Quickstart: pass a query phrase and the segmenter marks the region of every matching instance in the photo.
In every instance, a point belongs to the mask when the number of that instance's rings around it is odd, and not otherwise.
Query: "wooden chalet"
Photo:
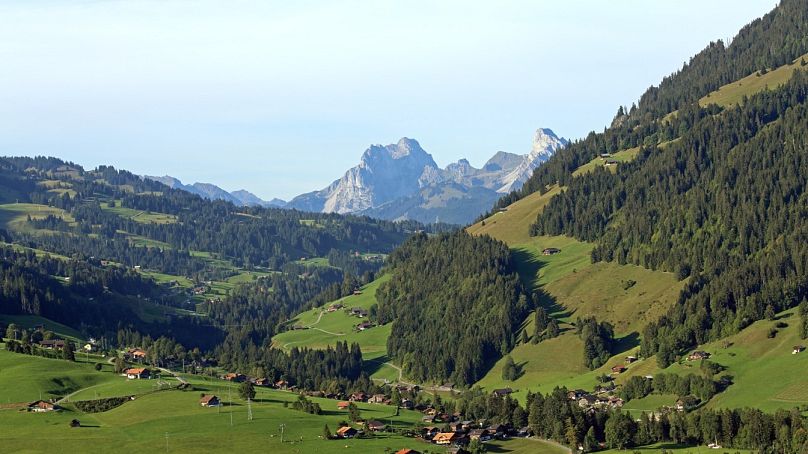
[[[458,442],[463,436],[455,432],[442,432],[437,434],[432,438],[432,442],[438,445],[449,445]]]
[[[60,407],[52,402],[42,400],[38,400],[29,404],[27,407],[29,411],[40,413],[43,412],[48,412],[55,411],[60,409]]]
[[[504,397],[509,395],[512,394],[513,390],[512,389],[508,387],[509,388],[495,389],[492,391],[492,395],[500,397]]]
[[[217,407],[221,405],[221,403],[218,397],[214,395],[204,395],[200,400],[200,405],[203,407]]]
[[[562,249],[550,247],[548,248],[543,249],[542,254],[546,256],[554,255],[560,253]]]
[[[369,430],[374,432],[378,431],[382,431],[386,429],[387,425],[380,421],[376,420],[370,420],[365,423],[365,427]]]
[[[688,358],[689,361],[695,361],[707,359],[711,356],[710,353],[703,351],[695,351],[689,355]]]
[[[358,433],[358,430],[355,429],[349,426],[343,426],[338,429],[336,433],[337,437],[346,439],[355,437]]]
[[[349,401],[354,402],[365,402],[367,399],[367,395],[363,392],[358,392],[351,394],[349,397]]]
[[[236,382],[236,383],[243,382],[246,380],[246,376],[242,374],[238,373],[226,373],[222,378],[227,381]]]
[[[486,429],[472,429],[468,434],[470,440],[478,440],[482,442],[490,440],[492,438],[492,434]]]
[[[151,371],[147,368],[130,368],[125,370],[125,374],[128,379],[151,379]]]
[[[42,348],[51,349],[62,349],[65,345],[65,341],[61,339],[51,339],[47,340],[43,340],[38,343]]]

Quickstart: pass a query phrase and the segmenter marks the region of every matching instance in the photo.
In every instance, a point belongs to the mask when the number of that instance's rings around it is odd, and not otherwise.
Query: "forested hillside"
[[[510,351],[516,340],[516,331],[523,318],[532,307],[527,298],[515,270],[514,262],[506,245],[486,237],[473,237],[463,231],[429,238],[425,235],[416,235],[390,255],[388,267],[393,277],[378,290],[378,318],[381,323],[393,322],[388,344],[388,355],[402,365],[408,375],[420,381],[429,380],[439,382],[448,380],[461,385],[472,384],[482,376],[498,358]]]
[[[603,169],[574,180],[565,192],[554,198],[533,226],[537,234],[566,234],[598,243],[592,253],[593,260],[629,262],[652,268],[676,271],[680,278],[692,277],[675,308],[657,324],[650,326],[642,338],[646,354],[659,353],[660,364],[669,364],[677,351],[695,344],[723,337],[763,317],[769,305],[775,313],[794,306],[808,295],[805,277],[808,266],[808,199],[805,194],[808,175],[808,133],[805,126],[808,122],[808,76],[800,71],[781,89],[756,95],[742,105],[713,116],[704,116],[675,142],[662,151],[654,147],[643,148],[637,159],[614,174]]]
[[[620,108],[610,128],[569,145],[536,171],[521,192],[504,197],[496,207],[503,207],[532,193],[546,193],[558,185],[563,188],[540,213],[530,229],[531,235],[565,235],[593,243],[592,262],[628,263],[676,273],[679,279],[688,279],[676,305],[642,332],[642,354],[656,355],[663,368],[688,347],[730,335],[769,313],[776,313],[797,305],[808,296],[805,275],[808,268],[806,182],[808,141],[806,96],[808,80],[804,55],[808,52],[808,1],[785,0],[770,13],[744,27],[729,45],[719,41],[710,45],[662,83],[649,89],[632,108]],[[710,93],[738,79],[762,78],[768,71],[788,65],[790,74],[785,84],[748,91],[737,104],[710,104]],[[575,172],[601,155],[604,163],[612,154],[631,149],[637,150],[632,159],[613,163],[611,168],[597,163],[586,172]]]
[[[2,276],[1,314],[43,316],[82,330],[88,335],[115,340],[118,329],[134,330],[144,335],[173,337],[190,347],[212,348],[226,338],[229,344],[245,346],[223,358],[236,365],[255,358],[246,345],[258,346],[278,331],[281,324],[308,304],[341,296],[363,282],[368,282],[382,265],[382,256],[404,240],[410,231],[423,228],[415,223],[394,223],[362,217],[307,213],[290,210],[238,207],[223,201],[214,202],[105,165],[91,171],[55,158],[0,157],[0,272]]]

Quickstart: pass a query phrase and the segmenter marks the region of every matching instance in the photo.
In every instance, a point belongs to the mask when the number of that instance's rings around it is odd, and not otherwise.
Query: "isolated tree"
[[[62,356],[64,360],[75,362],[75,354],[72,343],[68,341],[66,341],[63,348],[62,352]]]
[[[776,317],[776,313],[774,307],[770,304],[768,304],[765,309],[764,315],[767,320],[774,320]]]
[[[15,323],[10,323],[12,324],[9,324],[6,330],[5,337],[9,339],[14,339],[15,341],[18,337],[19,328],[18,327]]]
[[[96,363],[94,367],[96,371],[101,371],[103,367],[104,366],[100,363]]]
[[[254,385],[249,381],[244,381],[239,388],[239,394],[244,400],[250,399],[254,399],[256,393]]]
[[[548,322],[546,337],[549,339],[554,338],[559,336],[560,332],[560,328],[557,321],[553,318]]]
[[[331,439],[332,435],[332,434],[328,425],[326,424],[325,423],[323,430],[323,434],[322,432],[323,439],[327,440]]]
[[[118,357],[115,359],[114,370],[117,375],[121,373],[125,370],[126,366],[124,361],[122,357]]]
[[[361,418],[361,414],[359,408],[352,402],[351,402],[348,407],[349,415],[350,420],[353,422],[359,421]]]
[[[502,380],[512,381],[516,379],[518,374],[518,369],[510,355],[508,355],[505,359],[502,370]]]

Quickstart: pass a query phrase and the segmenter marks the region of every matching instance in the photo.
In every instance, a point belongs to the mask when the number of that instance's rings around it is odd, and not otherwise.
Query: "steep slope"
[[[385,146],[373,145],[364,152],[359,165],[348,170],[341,178],[322,190],[299,196],[289,202],[288,207],[306,211],[346,213],[360,211],[409,194],[421,187],[434,182],[441,181],[437,166],[431,156],[423,150],[418,142],[412,139],[402,138],[398,143]]]
[[[523,253],[524,263],[549,275],[554,258],[565,255],[571,244],[588,244],[589,252],[573,271],[547,279],[541,288],[547,293],[552,313],[564,323],[574,314],[588,313],[614,323],[617,335],[630,331],[635,334],[618,339],[616,355],[626,349],[654,359],[638,364],[637,370],[649,371],[647,364],[658,363],[662,368],[674,363],[688,349],[707,342],[720,343],[729,336],[751,336],[748,326],[768,313],[789,309],[808,297],[808,250],[804,219],[808,218],[808,171],[805,158],[808,145],[808,81],[802,60],[808,44],[804,32],[808,17],[808,1],[784,1],[772,13],[744,28],[729,47],[712,45],[659,87],[650,89],[635,108],[620,109],[611,127],[568,146],[537,170],[521,191],[507,195],[496,204],[502,210],[469,228],[470,232],[489,234],[542,247],[560,247],[561,253],[543,258]],[[511,354],[532,380],[515,382],[525,386],[540,380],[542,385],[595,386],[594,373],[564,372],[567,358],[580,352],[581,340],[562,332],[560,337],[534,345],[520,345]],[[627,295],[648,280],[670,283],[651,306],[636,305],[630,310],[619,303],[598,304],[623,285]],[[764,405],[771,399],[742,386],[743,393],[731,390],[714,401]],[[535,215],[528,240],[507,217],[510,211]],[[762,353],[750,359],[749,371],[765,367],[765,357],[781,357],[781,353]],[[498,364],[481,383],[490,386],[503,386]],[[781,386],[802,386],[794,373],[780,376]],[[604,169],[601,154],[616,156],[616,163]],[[536,369],[532,357],[552,366]],[[594,274],[598,269],[610,271],[601,281]],[[552,347],[559,355],[548,358],[543,349]],[[731,354],[721,360],[732,368]],[[618,364],[621,358],[614,356],[607,366]],[[631,277],[630,268],[642,273]]]
[[[508,381],[502,379],[503,360],[499,361],[477,384],[487,389],[510,387],[515,388],[517,397],[524,398],[528,391],[550,392],[556,386],[591,388],[595,383],[596,372],[588,370],[583,363],[583,342],[573,333],[575,318],[594,315],[599,320],[613,323],[618,339],[618,347],[615,354],[636,346],[639,332],[674,303],[684,283],[678,282],[672,274],[627,265],[591,263],[590,256],[593,245],[564,236],[529,236],[530,225],[554,197],[563,192],[563,188],[553,187],[543,194],[535,193],[468,227],[467,231],[474,235],[487,235],[507,243],[511,250],[524,285],[538,294],[540,305],[559,321],[562,331],[559,337],[534,343],[534,313],[529,314],[520,327],[519,336],[523,331],[530,341],[518,343],[509,354],[521,372],[516,380]],[[558,248],[560,252],[553,255],[542,254],[544,248]],[[629,288],[625,288],[627,282],[634,282]]]

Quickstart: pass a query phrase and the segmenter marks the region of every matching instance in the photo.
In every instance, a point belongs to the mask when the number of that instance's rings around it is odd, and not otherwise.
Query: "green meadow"
[[[69,213],[61,209],[44,205],[25,203],[9,203],[0,205],[0,225],[10,230],[21,231],[34,231],[27,223],[28,215],[33,219],[43,219],[50,215],[63,218],[66,223],[76,222]]]
[[[350,315],[349,310],[356,307],[368,310],[376,302],[375,295],[376,291],[381,284],[389,280],[389,275],[384,275],[360,289],[362,295],[349,295],[338,300],[302,313],[287,323],[289,327],[296,326],[306,327],[306,329],[290,330],[280,333],[273,338],[273,345],[287,350],[293,347],[325,348],[338,342],[359,343],[369,372],[373,378],[391,381],[398,380],[399,370],[387,364],[387,339],[390,335],[391,325],[376,326],[363,331],[357,331],[356,325],[366,320]],[[333,304],[341,304],[345,307],[329,313],[326,309]]]
[[[791,64],[781,66],[771,70],[764,74],[754,73],[740,80],[724,85],[717,90],[708,94],[698,101],[703,106],[714,104],[724,107],[740,104],[744,98],[765,90],[773,90],[785,84],[792,77],[794,70],[807,70],[808,66],[801,66],[801,60],[808,60],[808,54],[794,60]]]
[[[116,205],[114,207],[110,207],[108,202],[100,204],[102,210],[106,211],[131,220],[141,223],[172,224],[177,222],[177,218],[175,215],[138,210],[127,208],[120,206],[121,201],[116,201]]]
[[[609,372],[612,366],[620,363],[628,351],[636,347],[642,328],[650,321],[654,320],[674,303],[683,284],[670,273],[655,271],[632,265],[619,265],[615,263],[591,263],[590,255],[593,245],[565,236],[529,236],[529,226],[546,206],[550,199],[562,189],[554,188],[543,195],[535,193],[511,205],[507,209],[469,227],[468,231],[473,234],[486,234],[507,243],[514,254],[520,276],[525,285],[539,293],[544,307],[561,322],[562,334],[557,338],[535,344],[531,342],[518,344],[509,354],[522,372],[514,382],[501,379],[504,357],[476,384],[488,389],[512,387],[517,398],[523,398],[528,391],[550,392],[556,386],[591,389],[597,384],[596,376]],[[572,330],[575,318],[591,315],[613,324],[618,338],[618,353],[602,368],[591,372],[583,366],[583,344]],[[531,339],[534,333],[532,312],[520,327]],[[626,160],[633,158],[638,149],[622,151],[621,157]],[[546,248],[559,248],[561,253],[546,256],[541,252]]]
[[[604,166],[607,159],[617,161],[618,163],[629,162],[635,158],[639,151],[639,147],[633,147],[635,148],[626,149],[613,153],[611,157],[606,159],[599,157],[595,157],[589,162],[581,166],[573,172],[573,176],[579,176],[589,172],[592,172],[595,168]],[[612,171],[616,171],[617,166],[610,166],[606,168]]]

